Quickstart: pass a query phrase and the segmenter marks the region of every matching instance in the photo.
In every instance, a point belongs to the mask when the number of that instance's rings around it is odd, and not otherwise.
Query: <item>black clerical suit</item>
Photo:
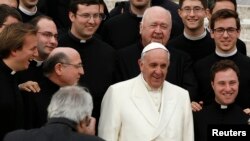
[[[28,130],[19,130],[12,132],[7,135],[3,141],[105,141],[99,137],[82,134],[76,132],[76,123],[72,121],[65,118],[52,118],[50,119],[49,119],[47,124],[41,128]]]
[[[46,77],[44,75],[43,78],[38,81],[39,85],[41,89],[40,92],[36,93],[30,92],[23,92],[23,95],[29,95],[25,97],[26,99],[25,108],[26,113],[27,113],[25,121],[25,128],[29,129],[33,128],[37,128],[40,127],[46,123],[47,119],[47,108],[54,93],[58,91],[60,88],[60,86],[59,86]]]
[[[169,41],[168,44],[169,46],[183,51],[189,54],[194,62],[194,63],[199,60],[211,54],[215,51],[215,44],[214,39],[212,39],[209,32],[207,30],[206,35],[206,36],[200,39],[195,40],[191,40],[184,36],[186,35],[182,34],[175,38]],[[236,45],[238,51],[245,55],[246,55],[246,48],[245,43],[238,39]]]
[[[170,39],[174,38],[181,34],[184,28],[184,27],[183,23],[178,13],[178,11],[179,5],[174,2],[170,0],[152,0],[151,2],[151,6],[160,6],[170,11],[172,20],[172,27],[170,37]],[[114,17],[123,13],[131,13],[130,6],[130,2],[128,1],[119,1],[121,2],[116,2],[116,4],[114,8],[110,11],[110,17]],[[127,28],[128,25],[132,27],[133,25],[132,23],[131,25],[129,21],[126,21],[125,23]],[[119,36],[124,33],[122,31],[121,33],[116,36]],[[123,28],[123,26],[119,26],[122,28]],[[137,27],[139,28],[139,24]],[[129,45],[133,44],[131,43],[132,44],[127,44]]]
[[[126,12],[128,13],[121,14],[111,18],[104,23],[101,33],[102,37],[105,42],[109,44],[116,49],[120,49],[130,45],[136,42],[137,42],[140,37],[139,31],[139,27],[142,17],[137,17],[137,15],[130,13],[132,12]]]
[[[202,59],[195,63],[194,67],[194,71],[198,82],[198,94],[196,100],[199,101],[201,100],[204,101],[204,105],[207,105],[211,103],[214,99],[214,94],[213,90],[211,86],[210,77],[209,75],[211,66],[216,62],[224,59],[228,59],[234,61],[234,63],[238,66],[240,71],[239,82],[239,91],[238,95],[236,99],[236,103],[244,109],[250,107],[250,74],[249,76],[250,68],[250,59],[249,57],[244,55],[237,51],[237,53],[229,57],[221,57],[214,53]]]
[[[169,66],[167,75],[166,80],[170,82],[188,90],[190,94],[191,99],[196,96],[197,85],[193,72],[193,70],[191,66],[192,64],[191,58],[185,53],[175,49],[171,48],[169,48],[170,56],[170,66]],[[121,81],[129,79],[134,77],[138,75],[140,72],[138,61],[138,59],[140,59],[143,48],[142,44],[139,42],[137,43],[132,45],[118,51],[117,60],[116,79],[117,81]]]
[[[22,97],[23,97],[24,105],[25,121],[24,128],[27,129],[35,128],[40,127],[46,123],[47,119],[47,107],[50,101],[51,97],[59,88],[60,87],[53,83],[46,77],[43,74],[42,62],[38,62],[33,60],[30,64],[28,69],[23,71],[17,72],[18,81],[18,85],[19,84],[29,81],[34,81],[38,83],[41,90],[39,93],[35,93],[31,92],[21,91]]]
[[[2,59],[0,59],[0,108],[1,113],[0,120],[0,140],[2,140],[2,139],[7,132],[18,129],[23,127],[24,118],[23,109],[23,101],[20,93],[18,89],[18,87],[15,76],[12,70],[4,63]]]
[[[210,134],[210,131],[206,130],[209,125],[213,126],[214,125],[218,125],[231,124],[229,125],[240,124],[247,125],[250,116],[244,113],[242,108],[235,104],[228,105],[227,107],[221,105],[215,102],[214,101],[211,105],[203,107],[203,108],[201,111],[197,112],[193,112],[194,122],[195,137],[195,141],[207,141],[207,133]]]
[[[214,52],[215,48],[214,40],[211,37],[209,32],[206,32],[206,36],[200,39],[195,40],[191,40],[185,37],[183,33],[174,39],[169,41],[168,44],[169,46],[174,48],[177,49],[181,50],[189,54],[194,62],[195,62],[209,55]]]
[[[43,14],[38,11],[33,15],[28,15],[23,12],[18,8],[17,7],[17,11],[21,14],[22,18],[22,21],[25,23],[29,22],[34,18],[38,16],[41,16]]]
[[[79,81],[79,84],[84,86],[87,87],[92,95],[94,104],[93,116],[98,120],[100,112],[100,107],[102,99],[103,96],[107,89],[114,81],[113,74],[114,76],[115,64],[115,50],[110,46],[106,43],[102,41],[94,36],[90,39],[86,41],[82,41],[70,33],[72,32],[69,32],[59,39],[59,46],[63,47],[63,46],[75,48],[79,53],[81,57],[82,63],[83,63],[84,75],[82,75]]]

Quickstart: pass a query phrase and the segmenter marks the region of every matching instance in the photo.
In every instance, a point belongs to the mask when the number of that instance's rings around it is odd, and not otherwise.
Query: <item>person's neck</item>
[[[193,41],[202,39],[207,35],[207,31],[204,29],[202,33],[198,34],[193,34],[191,35],[185,32],[185,31],[184,29],[184,33],[183,33],[186,38],[190,40],[194,40]]]
[[[19,8],[22,12],[27,13],[25,12],[36,13],[37,11],[37,6],[30,7],[26,7],[23,3],[20,3]]]
[[[11,70],[16,71],[17,71],[15,63],[15,61],[10,59],[4,58],[3,60],[4,64],[8,66]]]
[[[81,36],[77,34],[77,33],[72,27],[70,31],[71,33],[71,34],[80,40],[85,40],[85,41],[91,38],[92,38],[92,36],[84,37]]]
[[[142,17],[146,9],[150,7],[150,4],[147,4],[149,5],[142,8],[140,8],[140,9],[135,7],[131,5],[130,4],[130,9],[132,13],[140,17]]]
[[[54,73],[48,74],[50,75],[46,77],[52,82],[60,87],[62,87],[66,85],[64,83],[60,81],[60,76],[59,76],[53,72]]]
[[[184,33],[188,35],[189,36],[193,37],[197,37],[203,34],[206,30],[204,27],[205,26],[202,26],[197,29],[190,29],[186,27],[184,29]]]
[[[215,52],[218,56],[223,57],[229,57],[235,55],[237,52],[237,48],[235,47],[232,49],[228,51],[223,51],[219,49],[218,48],[217,46]]]

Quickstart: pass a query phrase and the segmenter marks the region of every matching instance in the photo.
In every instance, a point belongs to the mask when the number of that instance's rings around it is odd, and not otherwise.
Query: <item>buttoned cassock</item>
[[[101,111],[101,116],[99,121],[98,134],[100,137],[108,141],[152,141],[150,140],[159,141],[194,141],[193,124],[193,119],[188,91],[181,88],[166,81],[164,82],[162,90],[162,100],[161,105],[160,112],[157,111],[152,100],[144,83],[141,75],[136,77],[129,80],[118,83],[110,86],[105,94],[102,102]]]

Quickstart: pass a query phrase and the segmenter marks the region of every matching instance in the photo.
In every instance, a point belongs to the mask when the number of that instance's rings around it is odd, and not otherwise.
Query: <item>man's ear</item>
[[[75,15],[75,14],[71,12],[70,11],[68,15],[71,22],[73,22],[74,21],[76,16]]]
[[[140,35],[142,33],[143,25],[143,23],[141,21],[139,27],[140,28],[139,31]]]
[[[62,63],[58,63],[54,66],[54,70],[57,75],[61,75],[62,73],[63,68],[63,64]]]
[[[211,86],[214,90],[214,83],[215,82],[211,81]]]
[[[87,133],[87,129],[86,131],[87,125],[85,118],[84,120],[82,120],[78,123],[76,128],[78,133],[85,134]]]
[[[18,50],[15,49],[10,51],[10,56],[15,56],[13,57],[17,56]]]

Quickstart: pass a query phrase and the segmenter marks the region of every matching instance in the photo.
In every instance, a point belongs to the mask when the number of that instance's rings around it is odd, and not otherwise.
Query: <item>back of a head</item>
[[[84,119],[88,116],[91,116],[92,111],[93,107],[93,103],[92,98],[90,94],[87,90],[86,88],[78,86],[67,86],[61,88],[54,94],[48,107],[48,118],[66,118],[70,120],[74,121],[77,123]]]

